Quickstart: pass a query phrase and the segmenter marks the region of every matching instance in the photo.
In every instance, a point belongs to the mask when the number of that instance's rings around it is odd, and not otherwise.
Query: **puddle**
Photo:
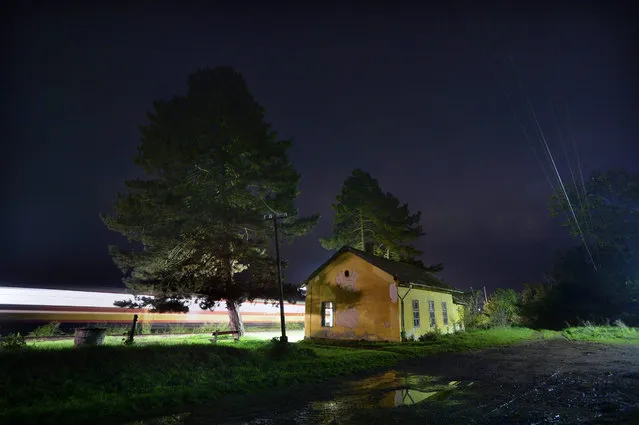
[[[356,416],[364,410],[389,409],[432,403],[445,404],[455,403],[455,396],[473,384],[472,382],[450,381],[431,376],[417,375],[393,370],[358,380],[341,382],[330,385],[316,385],[295,394],[273,393],[269,396],[238,398],[233,402],[224,404],[224,413],[220,415],[219,406],[204,408],[190,415],[179,415],[143,421],[133,422],[126,425],[235,425],[310,424],[329,424],[360,423]]]
[[[339,390],[331,400],[311,402],[302,409],[287,416],[293,420],[289,423],[357,423],[356,412],[363,410],[376,409],[390,409],[421,404],[429,402],[445,403],[454,400],[454,396],[464,389],[472,385],[472,382],[449,381],[429,376],[407,374],[395,371],[388,372],[357,381],[347,382],[343,389]],[[264,418],[254,421],[232,423],[244,423],[253,425],[264,424],[281,423],[284,418],[280,416],[275,420],[265,422]]]
[[[289,403],[287,398],[280,398],[278,402],[271,402],[260,411],[248,412],[244,410],[243,414],[228,416],[215,421],[189,422],[194,424],[215,423],[230,425],[313,424],[327,424],[360,423],[357,418],[358,412],[380,409],[393,409],[407,406],[422,405],[429,402],[444,403],[454,402],[455,395],[472,384],[472,382],[451,381],[429,376],[417,375],[393,370],[355,381],[342,381],[338,385],[326,386],[317,385],[304,401],[299,399],[294,403]],[[289,404],[288,408],[282,407]]]

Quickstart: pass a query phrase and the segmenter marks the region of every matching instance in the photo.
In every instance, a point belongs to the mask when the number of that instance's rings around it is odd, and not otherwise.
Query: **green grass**
[[[72,341],[31,342],[27,350],[0,352],[0,423],[116,423],[149,415],[172,414],[198,404],[213,402],[227,395],[264,391],[270,388],[322,381],[331,377],[349,375],[367,370],[391,367],[401,360],[441,353],[474,350],[557,336],[555,332],[543,332],[522,328],[505,328],[465,332],[449,335],[434,335],[424,342],[388,343],[347,341],[304,341],[291,345],[284,353],[272,342],[246,338],[237,343],[227,340],[214,345],[209,342],[211,335],[195,335],[184,337],[155,337],[137,338],[134,346],[122,346],[120,337],[107,337],[105,346],[72,349]]]
[[[542,339],[553,339],[560,338],[561,336],[561,332],[552,330],[542,329],[538,331]]]
[[[222,331],[226,331],[230,330],[229,324],[223,323],[209,323],[198,326],[186,326],[177,324],[161,327],[152,328],[149,322],[138,322],[136,330],[136,335],[147,335],[151,334],[156,335],[179,334],[202,334],[211,333],[217,330]],[[73,337],[73,332],[68,330],[66,332],[60,329],[60,323],[56,322],[50,322],[46,324],[38,327],[27,333],[27,336],[34,338],[41,337],[64,336]],[[106,328],[107,335],[112,336],[122,336],[130,332],[130,326],[115,326],[105,323],[92,323],[91,326]],[[249,324],[245,325],[245,331],[250,333],[255,332],[280,331],[280,323],[270,323],[265,325],[257,325]],[[287,322],[285,327],[290,331],[304,330],[304,322],[295,321]]]
[[[354,373],[365,369],[392,365],[401,357],[395,353],[339,348],[292,349],[285,356],[278,356],[271,343],[263,341],[245,340],[238,343],[199,344],[118,346],[116,345],[67,350],[46,348],[3,353],[0,357],[0,383],[0,418],[0,422],[13,423],[95,423],[99,419],[109,416],[105,423],[111,423],[116,417],[129,418],[143,415],[151,410],[155,412],[170,411],[189,404],[212,401],[228,394],[248,393],[274,387],[321,380],[331,376]],[[96,410],[100,412],[100,418],[94,417]]]
[[[612,344],[639,344],[639,328],[635,328],[623,326],[596,326],[586,325],[588,326],[566,328],[560,333],[569,340],[578,341],[585,341]]]
[[[477,330],[446,335],[431,334],[427,341],[419,342],[389,343],[358,341],[303,341],[298,344],[313,347],[337,347],[359,349],[366,349],[396,353],[405,358],[426,356],[432,354],[477,350],[494,346],[508,345],[516,343],[540,338],[539,332],[526,328],[498,328],[486,330]]]
[[[202,344],[211,345],[212,334],[176,335],[170,335],[164,336],[159,335],[139,336],[135,336],[135,345],[141,346],[150,345],[168,345],[191,344]],[[74,344],[73,336],[66,339],[52,340],[27,340],[27,347],[40,350],[45,349],[68,349],[73,348]],[[124,336],[105,336],[105,346],[121,346]],[[232,336],[219,336],[217,341],[232,341]],[[241,339],[245,341],[259,340],[256,337],[246,336]]]

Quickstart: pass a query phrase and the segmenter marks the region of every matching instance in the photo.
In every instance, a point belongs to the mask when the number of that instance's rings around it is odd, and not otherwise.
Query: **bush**
[[[434,332],[430,332],[422,335],[417,339],[421,342],[434,342],[440,339],[441,335],[440,333]]]
[[[138,333],[144,335],[149,335],[153,332],[151,332],[152,328],[152,325],[150,321],[143,321],[138,323]]]
[[[460,297],[464,304],[463,315],[463,325],[465,330],[482,329],[488,329],[488,317],[481,311],[482,299],[481,291],[476,290],[472,291],[467,292]]]
[[[518,323],[519,319],[519,295],[512,289],[505,289],[499,288],[492,293],[484,307],[489,320],[489,327],[508,327]]]
[[[293,331],[296,330],[304,330],[305,328],[305,323],[303,322],[292,322],[288,323],[287,321],[286,325],[286,329],[289,330]]]
[[[25,337],[18,333],[16,334],[10,334],[3,340],[1,345],[2,349],[7,350],[16,350],[26,348],[26,342]]]
[[[48,323],[37,328],[28,334],[29,337],[50,337],[64,334],[60,329],[60,322],[53,321]]]

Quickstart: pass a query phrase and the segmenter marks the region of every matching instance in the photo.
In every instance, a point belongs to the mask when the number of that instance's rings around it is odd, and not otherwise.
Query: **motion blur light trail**
[[[212,311],[202,309],[195,303],[189,305],[189,313],[152,313],[145,309],[128,309],[114,306],[114,302],[120,300],[133,300],[133,295],[114,292],[100,292],[12,287],[0,287],[0,333],[5,334],[19,330],[32,329],[40,325],[54,321],[70,325],[94,324],[119,325],[130,324],[133,314],[139,314],[139,321],[161,326],[176,325],[191,327],[207,324],[228,324],[228,315],[226,309],[221,307]],[[279,307],[263,300],[257,300],[252,303],[245,303],[239,308],[245,325],[260,326],[275,325],[279,323]],[[285,303],[286,318],[288,322],[304,322],[304,303],[294,304]]]

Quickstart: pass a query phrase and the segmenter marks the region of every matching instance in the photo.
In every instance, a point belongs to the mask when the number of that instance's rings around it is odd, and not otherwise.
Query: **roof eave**
[[[397,287],[409,287],[413,286],[421,288],[426,289],[443,292],[451,293],[457,293],[462,294],[463,292],[462,291],[450,288],[445,288],[433,286],[410,282],[399,282]]]

